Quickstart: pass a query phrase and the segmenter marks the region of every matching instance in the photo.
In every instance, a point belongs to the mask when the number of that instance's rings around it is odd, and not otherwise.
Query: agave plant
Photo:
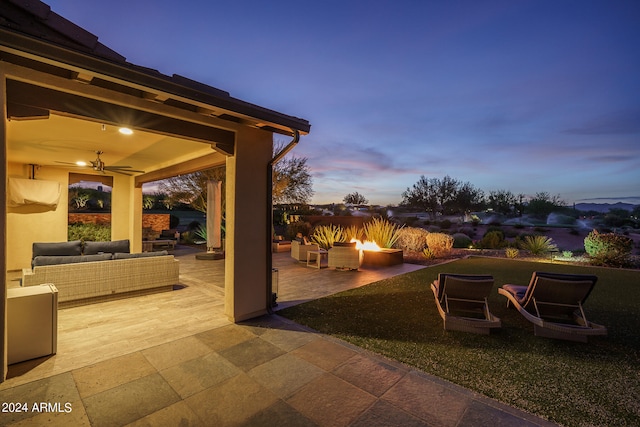
[[[556,251],[557,247],[551,238],[541,235],[535,235],[533,236],[525,236],[523,240],[520,243],[521,249],[529,251],[532,255],[541,255],[552,251]]]
[[[364,224],[364,232],[366,240],[375,242],[379,246],[382,248],[391,248],[399,238],[401,227],[385,219],[376,217]]]
[[[313,234],[309,237],[311,241],[318,244],[320,248],[327,250],[333,246],[335,242],[344,242],[346,238],[344,230],[342,227],[333,225],[323,225],[315,227]]]
[[[202,239],[206,241],[207,239],[207,229],[205,225],[199,224],[198,223],[198,227],[193,231],[195,235]]]

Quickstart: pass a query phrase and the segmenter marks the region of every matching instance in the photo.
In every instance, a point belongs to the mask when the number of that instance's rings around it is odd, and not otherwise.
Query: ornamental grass
[[[640,271],[476,257],[472,257],[402,275],[279,311],[281,315],[322,332],[406,364],[512,406],[566,426],[589,426],[640,425],[640,275]],[[533,336],[533,326],[516,311],[506,307],[506,299],[497,293],[497,288],[505,283],[528,284],[533,271],[594,274],[600,278],[585,305],[588,320],[608,326],[608,336],[591,338],[588,344],[541,338]],[[502,328],[488,336],[444,330],[429,285],[440,272],[493,275],[496,284],[489,301],[492,312],[502,319]]]

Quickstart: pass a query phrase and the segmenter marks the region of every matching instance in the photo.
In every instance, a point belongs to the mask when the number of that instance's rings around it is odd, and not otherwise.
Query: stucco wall
[[[38,241],[67,241],[67,216],[68,194],[66,190],[68,186],[68,173],[61,169],[55,168],[40,167],[36,172],[36,178],[39,179],[60,182],[62,187],[59,204],[55,209],[34,205],[11,208],[7,207],[7,270],[17,270],[28,267],[31,261],[32,243]],[[25,179],[29,177],[29,165],[9,163],[7,176]]]
[[[48,207],[33,205],[11,208],[7,208],[7,251],[6,258],[8,271],[13,271],[28,267],[31,263],[32,247],[33,242],[56,242],[67,241],[68,211],[68,179],[69,171],[59,168],[42,166],[36,170],[36,179],[61,182],[61,193],[59,203],[55,209]],[[131,177],[114,177],[114,182],[112,198],[112,214],[111,223],[113,240],[130,239],[132,252],[141,252],[141,229],[135,230],[135,221],[141,223],[141,189],[134,189]],[[7,172],[8,177],[29,178],[29,165],[9,163]],[[136,200],[140,201],[139,205],[132,205]]]

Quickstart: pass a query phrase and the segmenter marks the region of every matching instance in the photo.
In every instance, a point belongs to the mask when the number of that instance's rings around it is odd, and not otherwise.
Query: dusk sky
[[[422,176],[439,179],[447,175],[487,192],[500,189],[530,196],[542,191],[568,202],[640,202],[640,1],[599,0],[411,1],[291,0],[179,1],[157,0],[44,0],[56,12],[99,37],[100,41],[135,64],[155,69],[166,75],[178,74],[230,92],[233,97],[310,121],[312,128],[292,153],[307,158],[314,182],[314,203],[341,202],[346,194],[357,191],[374,204],[399,204],[402,193]]]

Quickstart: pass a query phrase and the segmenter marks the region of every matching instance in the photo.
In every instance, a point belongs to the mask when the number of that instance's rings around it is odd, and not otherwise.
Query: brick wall
[[[111,223],[111,213],[68,213],[68,223],[88,223],[106,225]],[[151,229],[159,233],[163,230],[170,228],[170,214],[143,214],[142,219],[142,228]]]

